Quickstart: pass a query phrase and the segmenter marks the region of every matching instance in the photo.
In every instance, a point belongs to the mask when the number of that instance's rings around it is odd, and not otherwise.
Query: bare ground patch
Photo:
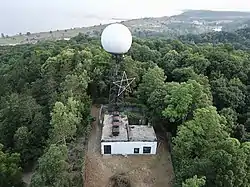
[[[142,155],[138,156],[104,156],[100,155],[100,141],[98,137],[100,136],[100,130],[96,123],[94,123],[93,131],[89,140],[90,141],[88,145],[89,149],[85,159],[85,187],[110,187],[110,178],[114,175],[121,173],[124,173],[129,179],[133,187],[172,187],[173,176],[173,169],[169,152],[166,148],[166,146],[163,142],[159,143],[158,151],[157,155],[151,156]],[[98,113],[98,108],[94,108],[92,115]]]

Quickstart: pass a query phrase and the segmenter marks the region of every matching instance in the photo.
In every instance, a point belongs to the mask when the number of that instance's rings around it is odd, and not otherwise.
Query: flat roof
[[[117,136],[113,136],[112,133],[112,115],[105,114],[104,117],[103,124],[101,141],[104,142],[126,142],[130,141],[133,142],[137,141],[146,142],[152,142],[157,141],[156,135],[154,130],[152,126],[138,125],[129,125],[127,116],[123,116],[121,119],[121,123],[119,129],[119,135]]]
[[[154,130],[152,126],[140,125],[129,125],[130,128],[129,133],[129,137],[130,141],[148,141],[150,142],[157,141],[156,135]]]
[[[128,141],[128,135],[126,127],[127,127],[128,122],[127,117],[123,118],[121,118],[122,122],[119,128],[119,135],[117,136],[113,136],[112,133],[112,115],[104,115],[104,118],[102,132],[102,136],[101,141],[108,142],[126,141]]]

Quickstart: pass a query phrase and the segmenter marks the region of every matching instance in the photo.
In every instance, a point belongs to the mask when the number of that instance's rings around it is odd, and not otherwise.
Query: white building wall
[[[101,154],[104,154],[104,145],[111,145],[111,154],[116,154],[127,155],[134,154],[134,148],[139,148],[139,154],[143,154],[143,147],[151,147],[151,153],[149,154],[156,154],[157,144],[157,142],[101,142]]]

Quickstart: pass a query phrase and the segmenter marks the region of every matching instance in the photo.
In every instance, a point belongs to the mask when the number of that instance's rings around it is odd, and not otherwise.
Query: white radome
[[[102,46],[104,49],[106,51],[113,54],[122,54],[127,53],[130,48],[132,44],[132,36],[130,30],[125,26],[121,24],[116,23],[108,26],[103,30],[101,37],[101,42]]]

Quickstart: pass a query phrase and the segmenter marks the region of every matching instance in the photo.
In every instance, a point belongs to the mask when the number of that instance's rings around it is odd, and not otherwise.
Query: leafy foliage
[[[199,178],[195,175],[194,177],[186,180],[185,183],[182,183],[182,187],[201,187],[205,185],[205,177]]]
[[[202,108],[211,105],[211,101],[209,95],[206,94],[202,85],[193,80],[189,80],[188,82],[179,84],[176,84],[172,86],[170,92],[169,90],[169,94],[166,95],[165,100],[166,106],[167,106],[163,112],[164,116],[170,119],[170,121],[175,121],[176,119],[180,119],[183,121],[187,118],[190,113],[192,114],[192,111],[198,108]]]
[[[22,170],[19,164],[20,164],[20,155],[17,153],[11,153],[13,154],[8,153],[4,153],[2,149],[3,149],[3,145],[1,143],[0,145],[0,186],[11,187],[16,185],[17,186],[21,186],[21,177],[22,173],[21,172]]]
[[[62,186],[69,186],[69,183],[67,175],[68,175],[68,163],[66,162],[67,156],[67,148],[65,145],[59,146],[52,144],[49,148],[47,152],[38,160],[39,164],[39,168],[33,176],[31,184],[32,187],[38,187],[53,186],[57,187]]]
[[[129,76],[137,79],[132,83],[133,93],[126,93],[126,105],[140,106],[153,126],[171,131],[174,137],[173,158],[177,186],[249,187],[250,177],[249,136],[250,126],[250,55],[247,48],[248,29],[236,31],[236,36],[223,32],[215,34],[210,33],[198,36],[192,36],[180,37],[184,41],[192,41],[185,44],[179,40],[149,39],[135,38],[132,48],[120,64],[121,70],[125,70]],[[108,100],[110,82],[109,78],[114,62],[111,55],[103,51],[98,40],[81,34],[69,41],[40,42],[34,45],[0,46],[0,141],[5,149],[1,149],[0,176],[3,172],[0,186],[8,186],[20,184],[20,170],[33,165],[38,160],[35,173],[32,178],[31,186],[82,186],[81,164],[73,168],[76,163],[82,163],[82,157],[73,158],[71,153],[77,151],[76,155],[82,155],[90,129],[90,109],[92,102]],[[210,42],[218,38],[213,45],[203,42]],[[82,148],[78,150],[74,147],[80,144]],[[73,181],[80,181],[77,185]]]

